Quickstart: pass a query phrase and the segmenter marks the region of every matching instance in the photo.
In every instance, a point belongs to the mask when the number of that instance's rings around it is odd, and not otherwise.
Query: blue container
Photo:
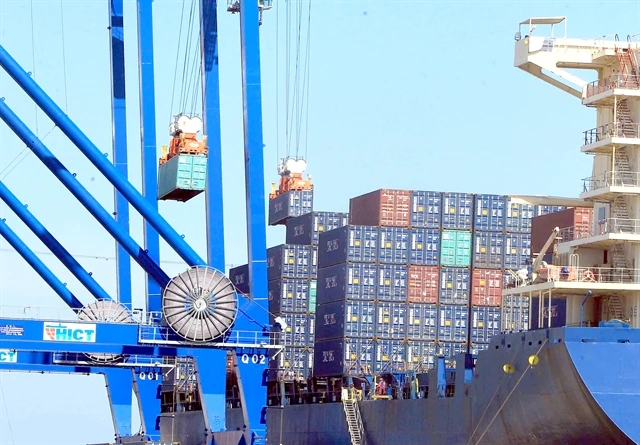
[[[317,304],[320,305],[347,299],[362,300],[375,300],[377,293],[377,266],[374,264],[358,263],[351,263],[347,264],[341,264],[318,270],[317,291]]]
[[[316,307],[316,337],[318,341],[347,337],[359,338],[357,337],[373,338],[375,331],[375,322],[376,318],[375,303],[370,301],[346,300],[320,305]]]
[[[315,279],[317,278],[318,268],[318,246],[310,246],[311,258],[311,262],[310,277],[311,279]]]
[[[308,320],[308,334],[307,343],[310,348],[312,348],[315,342],[315,327],[316,323],[315,314],[307,314]]]
[[[471,342],[478,343],[488,343],[493,336],[500,334],[501,328],[501,309],[497,307],[490,307],[478,306],[471,309]]]
[[[429,228],[440,229],[442,222],[442,195],[440,192],[422,191],[412,191],[411,198],[411,226],[415,228]]]
[[[287,219],[303,215],[312,211],[313,205],[313,190],[306,190],[304,191],[292,191],[286,192],[274,198],[269,200],[269,225],[285,224]]]
[[[379,247],[378,254],[378,260],[380,263],[393,264],[407,264],[409,256],[409,230],[404,228],[394,227],[382,227],[379,229],[378,242]]]
[[[438,341],[443,342],[467,342],[469,307],[460,305],[439,305],[439,318]]]
[[[506,197],[499,195],[482,194],[475,197],[475,207],[474,230],[480,231],[503,232],[505,229],[506,215]]]
[[[165,163],[160,165],[158,169],[158,186],[157,195],[159,200],[164,200],[187,201],[201,193],[205,190],[206,183],[207,161],[207,157],[203,155],[180,154],[172,157]]]
[[[318,377],[341,376],[360,376],[371,373],[374,368],[374,360],[376,353],[375,342],[371,339],[365,339],[346,337],[347,338],[317,341],[314,346],[314,357],[313,364],[314,376]]]
[[[531,327],[529,313],[530,308],[528,307],[513,305],[515,306],[507,305],[509,297],[504,297],[501,318],[501,330],[509,332],[517,332],[529,330]],[[532,315],[537,318],[537,313]]]
[[[567,310],[567,300],[564,298],[551,298],[551,328],[566,326]],[[539,298],[534,296],[531,300],[531,330],[548,327],[549,319],[549,299],[545,298],[543,301],[543,326],[539,326],[538,320],[539,306]]]
[[[307,279],[283,279],[268,282],[269,310],[272,314],[279,314],[284,312],[295,313],[307,313],[309,310],[309,287],[310,281]]]
[[[300,246],[284,244],[267,249],[267,272],[268,280],[279,280],[285,278],[311,278],[311,273],[312,259],[310,246]]]
[[[407,320],[406,315],[407,307],[406,303],[392,302],[384,302],[378,301],[376,304],[376,330],[375,334],[377,339],[402,339],[406,338]]]
[[[536,207],[535,214],[536,216],[547,215],[545,214],[555,213],[566,209],[566,207],[564,206],[542,205],[537,205]]]
[[[348,225],[348,213],[313,211],[286,221],[286,244],[309,245],[318,245],[319,234],[325,232]]]
[[[322,268],[348,262],[377,262],[379,229],[377,227],[363,226],[346,226],[344,227],[321,233],[319,237],[318,254],[318,266]]]
[[[506,234],[505,236],[504,251],[505,249],[504,258],[504,268],[509,269],[516,270],[526,266],[527,260],[531,258],[531,234]]]
[[[472,264],[474,268],[487,268],[500,269],[503,267],[504,247],[504,236],[502,233],[492,232],[475,232],[473,236],[473,260]]]
[[[442,229],[465,230],[471,230],[473,217],[473,194],[447,192],[442,195]]]
[[[269,360],[269,364],[268,381],[275,381],[281,378],[290,380],[295,379],[305,379],[310,376],[313,365],[313,349],[305,347],[289,347],[283,349],[275,358]]]
[[[404,265],[379,264],[378,267],[377,294],[377,299],[385,301],[395,301],[406,302],[407,296],[408,267]]]
[[[441,304],[450,304],[467,305],[469,301],[471,281],[471,275],[469,269],[464,268],[442,267],[440,271],[440,281],[439,303]]]
[[[440,249],[441,239],[440,230],[436,229],[417,229],[415,228],[410,230],[409,239],[409,264],[435,266],[439,265],[440,255]]]
[[[470,346],[470,353],[477,356],[479,352],[488,349],[489,345],[488,343],[472,343]]]
[[[383,373],[392,373],[398,371],[406,371],[406,342],[402,340],[380,339],[375,342],[375,348],[374,369],[376,374]]]
[[[435,340],[437,337],[437,322],[438,310],[436,305],[432,304],[409,303],[407,311],[407,338],[410,340]]]
[[[443,266],[449,266],[468,267],[471,263],[471,247],[472,235],[470,231],[443,230],[441,236],[441,247],[440,264]]]
[[[532,219],[535,215],[536,210],[535,206],[525,204],[507,203],[506,232],[511,233],[531,233],[531,225]]]
[[[276,333],[277,343],[288,347],[293,346],[299,347],[303,346],[307,347],[313,345],[308,343],[309,339],[309,322],[310,318],[307,314],[301,313],[281,313],[276,316],[284,319],[284,320],[287,325],[283,331]],[[273,326],[275,322],[275,315],[270,313],[270,322]]]
[[[443,356],[448,359],[447,362],[451,363],[451,359],[453,359],[458,354],[468,352],[465,344],[450,342],[443,342],[438,344],[437,351],[438,355]]]
[[[413,370],[417,373],[424,373],[431,369],[433,369],[435,365],[435,357],[437,350],[436,343],[432,341],[410,340],[407,343],[406,353],[409,370]]]
[[[238,292],[248,295],[250,294],[249,270],[248,263],[244,265],[239,266],[229,269],[229,278],[236,288]]]

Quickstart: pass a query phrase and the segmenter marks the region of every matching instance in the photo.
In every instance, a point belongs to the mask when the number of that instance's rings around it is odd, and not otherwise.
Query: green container
[[[207,157],[202,155],[181,154],[173,157],[165,163],[159,166],[158,173],[158,200],[167,200],[186,201],[196,196],[205,190],[207,169]]]
[[[471,260],[472,238],[471,232],[454,230],[443,230],[441,237],[441,255],[440,262],[441,266],[458,267],[469,267],[471,264]]]
[[[309,292],[309,303],[308,305],[310,314],[311,313],[315,313],[316,309],[316,302],[317,284],[317,280],[312,280],[314,281],[310,281]]]

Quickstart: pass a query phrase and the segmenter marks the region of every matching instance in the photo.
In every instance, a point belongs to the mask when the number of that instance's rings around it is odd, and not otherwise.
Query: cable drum
[[[82,308],[78,313],[78,318],[80,321],[93,322],[119,323],[136,323],[130,311],[124,305],[112,300],[99,300]],[[98,363],[113,363],[120,360],[125,356],[118,354],[93,354],[88,353],[83,354],[92,361]]]
[[[235,321],[238,304],[234,286],[229,278],[219,271],[210,267],[196,266],[184,272],[171,280],[163,292],[162,306],[164,318],[167,323],[178,335],[187,340],[197,342],[205,342],[212,341],[221,337],[230,329]]]

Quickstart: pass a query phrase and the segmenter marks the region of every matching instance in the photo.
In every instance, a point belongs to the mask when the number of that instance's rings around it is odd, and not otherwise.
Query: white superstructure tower
[[[580,199],[593,202],[594,212],[593,225],[589,233],[575,231],[571,228],[561,228],[557,242],[557,255],[553,265],[545,265],[513,289],[504,289],[505,311],[516,310],[507,306],[523,297],[539,297],[543,303],[537,313],[529,313],[530,319],[537,318],[539,327],[548,327],[547,313],[551,313],[551,297],[567,297],[567,325],[592,325],[612,320],[620,320],[640,329],[640,272],[635,268],[640,266],[640,43],[633,37],[605,36],[599,39],[571,39],[566,37],[566,19],[562,17],[531,18],[522,22],[515,38],[515,66],[580,99],[583,105],[594,108],[597,113],[596,127],[585,131],[580,140],[581,152],[594,157],[592,175],[584,181]],[[566,69],[595,70],[598,80],[589,83]],[[559,25],[563,31],[563,36],[553,36]],[[504,324],[505,329],[515,329]]]

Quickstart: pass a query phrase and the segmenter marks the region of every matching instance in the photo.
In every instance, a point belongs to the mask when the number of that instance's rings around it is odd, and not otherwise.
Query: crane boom
[[[550,236],[544,245],[534,262],[532,266],[532,274],[536,274],[540,266],[547,251],[556,238],[558,233],[560,229],[556,226],[552,231]]]

